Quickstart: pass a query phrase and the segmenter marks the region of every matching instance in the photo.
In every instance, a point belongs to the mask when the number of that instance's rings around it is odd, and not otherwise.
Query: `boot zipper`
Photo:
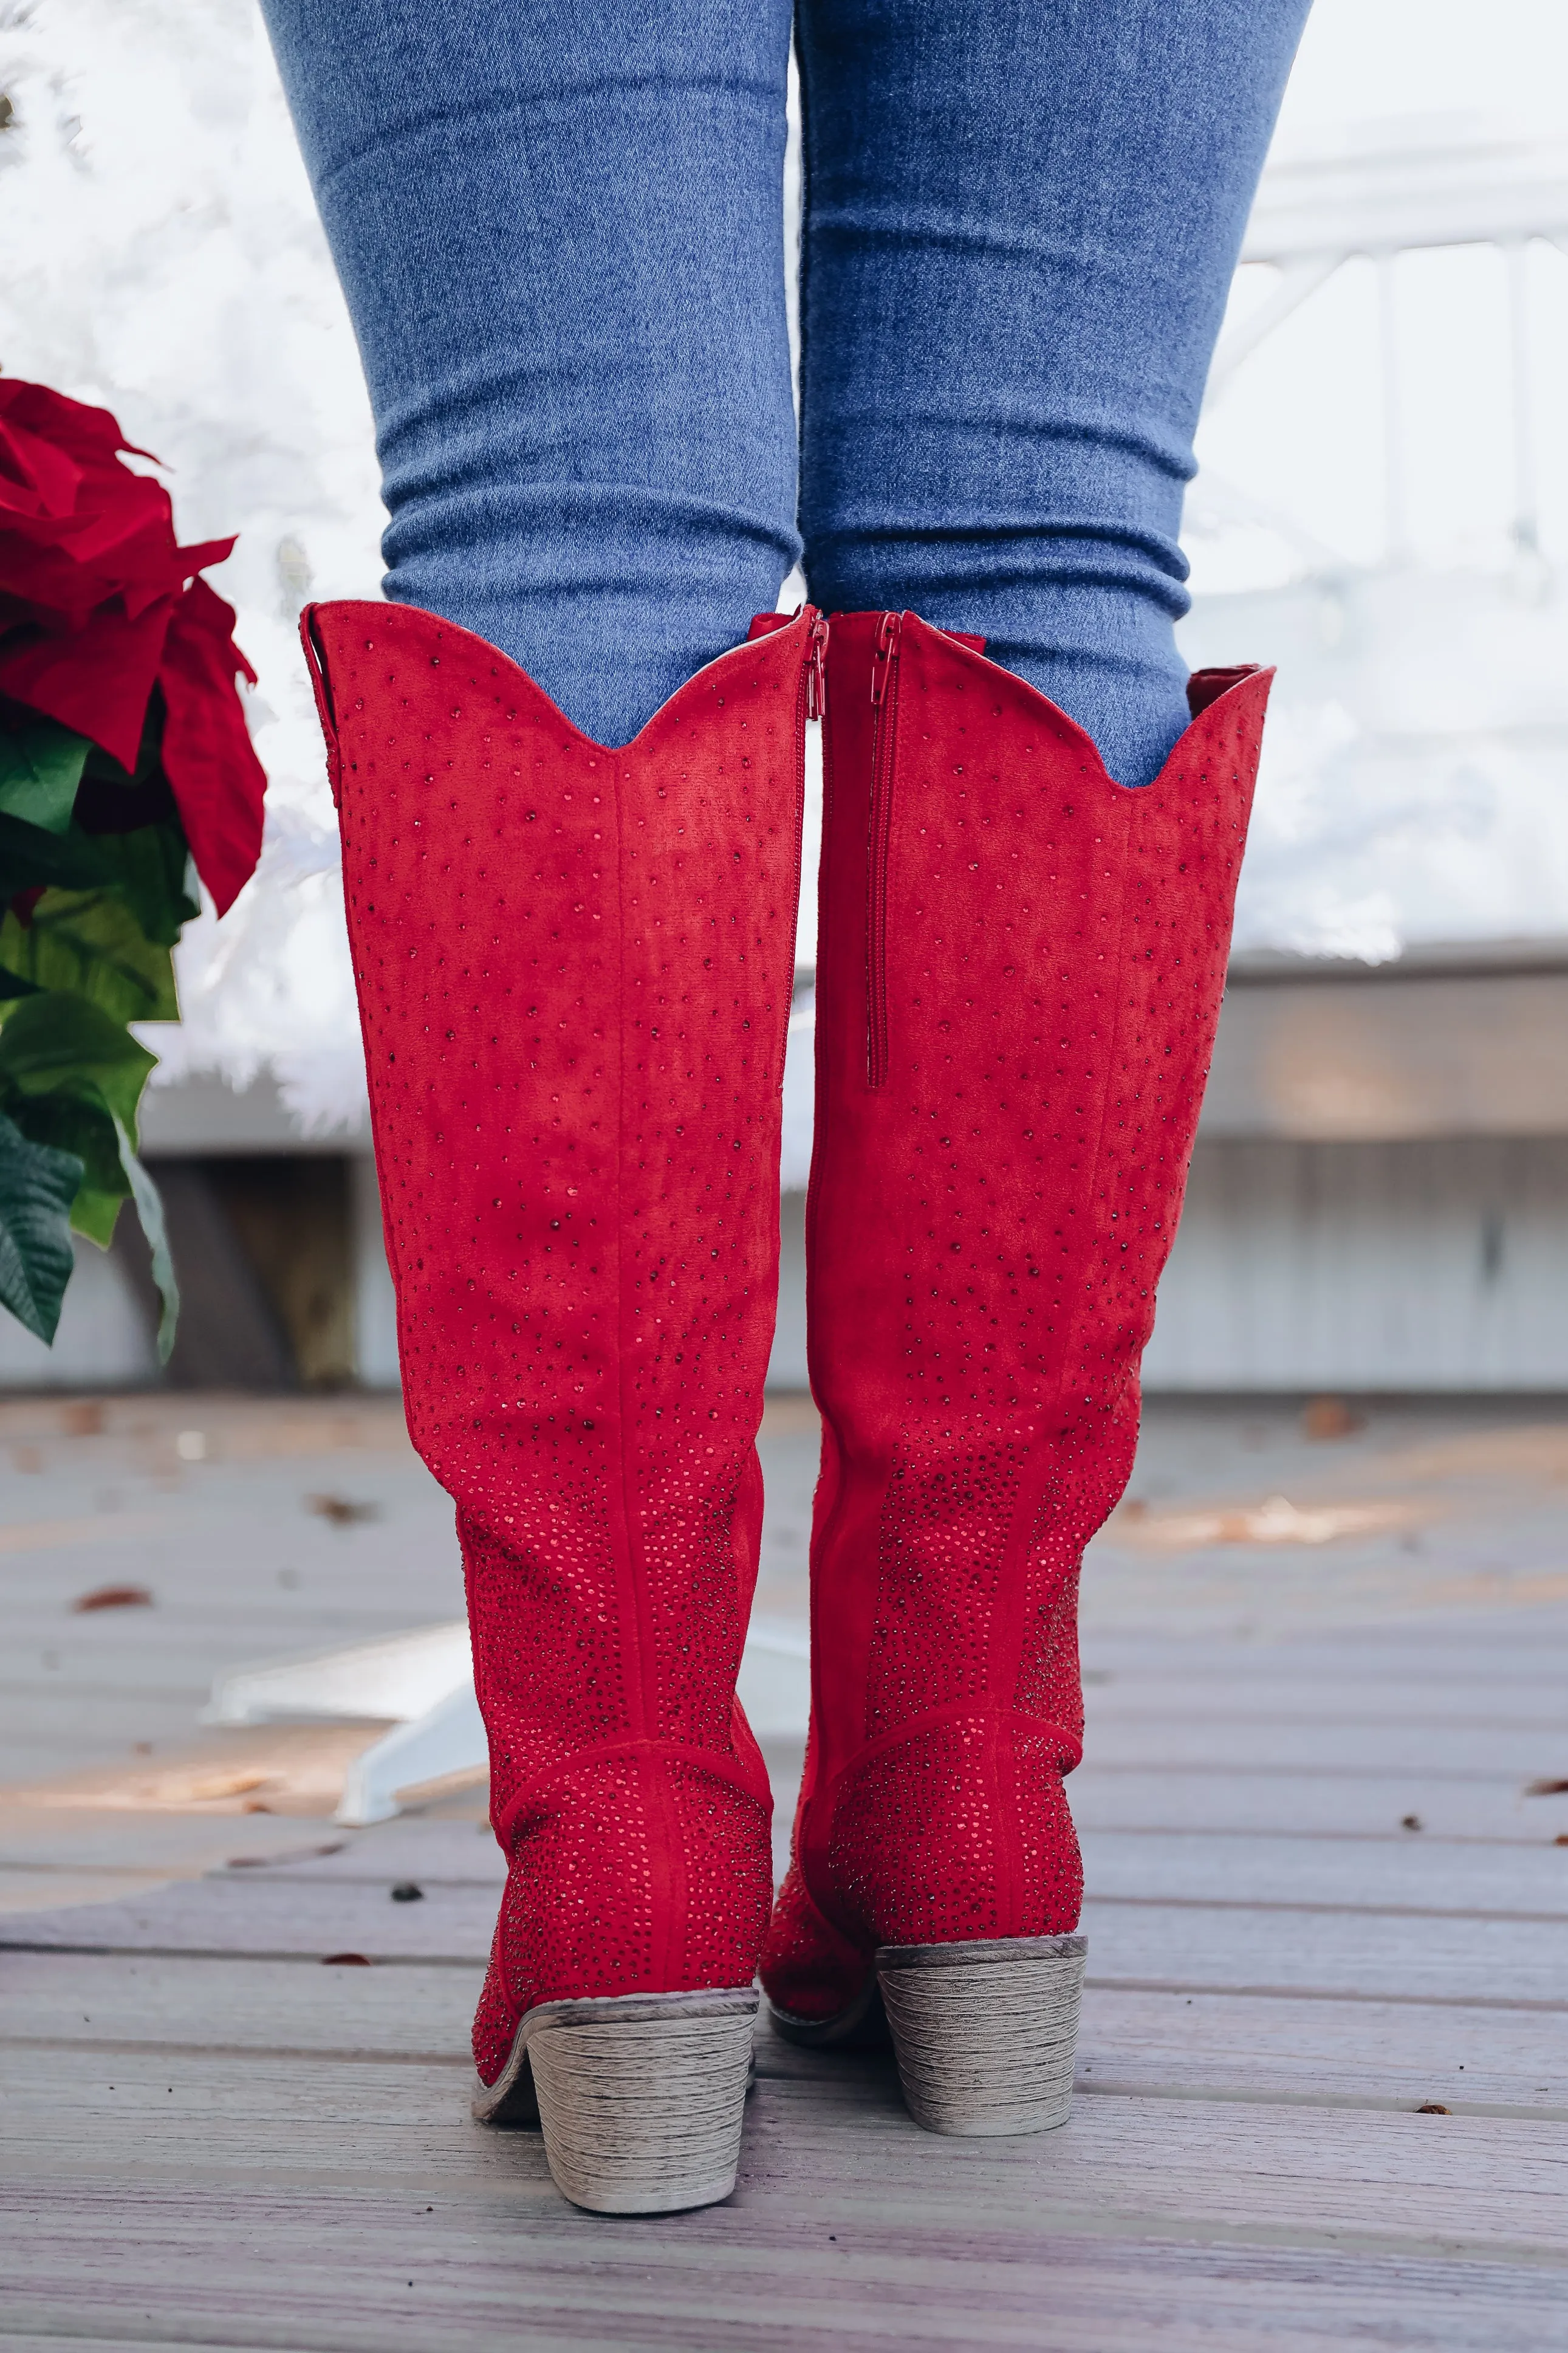
[[[795,818],[795,904],[798,912],[803,860],[805,775],[805,723],[825,717],[826,698],[826,661],[830,626],[821,611],[814,611],[810,626],[807,655],[802,672],[797,712],[798,771]],[[794,996],[793,984],[784,1008],[784,1034],[779,1068],[781,1087]]]
[[[812,621],[805,683],[805,719],[820,721],[825,717],[826,698],[826,660],[829,634],[829,622],[821,612],[815,612]]]
[[[888,1074],[887,958],[887,892],[893,791],[901,617],[895,612],[883,613],[872,662],[871,700],[874,710],[868,919],[868,1083],[872,1088],[881,1087]]]

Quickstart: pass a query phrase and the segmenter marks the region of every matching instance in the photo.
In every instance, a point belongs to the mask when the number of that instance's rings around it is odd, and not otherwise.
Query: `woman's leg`
[[[789,0],[675,0],[654,10],[622,1],[563,11],[532,0],[264,0],[265,13],[357,334],[372,396],[388,509],[386,593],[474,630],[519,660],[584,730],[604,743],[624,743],[695,670],[742,638],[753,611],[771,608],[795,556],[795,447],[784,306],[781,185]]]
[[[841,611],[829,642],[816,998],[816,1128],[806,1229],[812,1382],[825,1432],[812,1543],[813,1719],[790,1874],[774,1912],[762,1977],[786,2033],[827,2042],[857,2031],[879,1989],[912,2113],[937,2130],[983,2135],[1046,2128],[1066,2118],[1082,1968],[1081,1866],[1062,1783],[1082,1753],[1075,1601],[1081,1555],[1125,1487],[1138,1435],[1140,1361],[1179,1208],[1215,1032],[1268,682],[1256,672],[1185,677],[1171,638],[1184,570],[1174,537],[1204,372],[1301,0],[1121,0],[1095,5],[805,0],[809,141],[804,479],[809,578]],[[946,632],[984,632],[992,661]]]
[[[811,596],[830,610],[910,607],[935,624],[985,634],[991,656],[1046,692],[1093,734],[1114,777],[1133,785],[1151,780],[1188,720],[1173,625],[1188,607],[1178,529],[1195,422],[1239,241],[1309,0],[801,0],[800,39],[805,97],[802,516]]]
[[[533,0],[274,0],[273,26],[364,353],[386,470],[392,591],[397,601],[309,607],[304,623],[340,810],[345,886],[410,1435],[458,1509],[479,1700],[490,1740],[489,1811],[509,1874],[473,2037],[482,2117],[542,2121],[549,2165],[568,2197],[603,2211],[659,2211],[721,2199],[733,2187],[771,1876],[767,1771],[734,1702],[761,1534],[758,1431],[776,1293],[781,1068],[793,974],[805,720],[823,657],[812,616],[737,646],[794,554],[795,441],[783,315],[780,173],[788,24],[777,0],[545,11]],[[596,741],[566,728],[544,687]]]

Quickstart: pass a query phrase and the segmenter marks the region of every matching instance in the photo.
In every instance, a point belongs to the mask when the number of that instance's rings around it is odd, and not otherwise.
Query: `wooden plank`
[[[1568,1572],[1562,1565],[1559,1523],[1553,1514],[1530,1524],[1500,1500],[1500,1508],[1467,1529],[1459,1525],[1405,1540],[1389,1536],[1309,1548],[1241,1544],[1185,1555],[1104,1546],[1088,1574],[1083,1624],[1093,1640],[1118,1627],[1176,1638],[1280,1646],[1326,1632],[1432,1626],[1450,1630],[1468,1620],[1527,1630],[1568,1601]],[[1401,1511],[1419,1512],[1420,1500],[1409,1497]],[[1504,1523],[1501,1542],[1493,1535],[1499,1516]]]
[[[237,1873],[166,1886],[144,1896],[128,1895],[118,1902],[14,1915],[0,1921],[0,1950],[59,1947],[79,1950],[237,1953],[299,1957],[315,1960],[343,1950],[363,1954],[373,1962],[419,1959],[469,1963],[488,1958],[499,1898],[493,1885],[432,1887],[421,1902],[390,1901],[390,1884],[347,1882],[317,1884],[299,1880],[257,1885],[258,1873]]]
[[[7,1645],[0,1704],[13,1693],[63,1696],[113,1692],[128,1698],[142,1693],[192,1699],[197,1708],[206,1704],[215,1676],[240,1662],[340,1647],[363,1637],[365,1612],[313,1610],[308,1624],[255,1608],[229,1622],[198,1620],[190,1612],[173,1613],[161,1599],[152,1605],[83,1614],[63,1609],[6,1610]],[[376,1623],[377,1634],[408,1630],[395,1620]]]
[[[1131,1983],[1234,1991],[1263,1989],[1436,2002],[1522,2003],[1568,2010],[1568,1981],[1562,1925],[1345,1910],[1258,1909],[1228,1905],[1100,1902],[1085,1905],[1089,1978],[1101,1984]]]
[[[1480,1684],[1458,1673],[1441,1683],[1430,1678],[1345,1678],[1325,1665],[1314,1671],[1233,1677],[1173,1673],[1112,1676],[1109,1683],[1089,1683],[1085,1694],[1089,1724],[1099,1731],[1129,1722],[1251,1725],[1263,1721],[1342,1725],[1407,1725],[1425,1732],[1510,1728],[1568,1738],[1568,1707],[1564,1707],[1563,1679],[1544,1676],[1533,1686],[1514,1676]]]
[[[1500,1688],[1561,1704],[1563,1670],[1568,1669],[1568,1618],[1555,1612],[1553,1627],[1537,1626],[1503,1638],[1504,1620],[1471,1617],[1441,1634],[1429,1624],[1356,1628],[1352,1634],[1269,1641],[1218,1637],[1191,1642],[1102,1628],[1085,1632],[1085,1675],[1091,1686],[1210,1687],[1217,1694],[1294,1684],[1321,1689],[1327,1696],[1365,1685],[1377,1686],[1394,1704],[1415,1704],[1428,1688],[1454,1697]]]
[[[1421,2347],[1434,2353],[1534,2353],[1552,2341],[1563,2288],[1560,2272],[1510,2263],[1367,2254],[1320,2244],[1306,2250],[1099,2229],[961,2235],[949,2217],[923,2212],[912,2226],[843,2214],[826,2196],[807,2217],[764,2211],[754,2198],[663,2224],[527,2211],[518,2196],[399,2200],[320,2186],[300,2193],[257,2183],[233,2188],[52,2184],[49,2202],[12,2209],[21,2248],[8,2317],[10,2353],[72,2339],[126,2347],[132,2313],[137,2343],[373,2353],[405,2345],[425,2353],[471,2353],[475,2345],[523,2343],[535,2353],[884,2353],[884,2348],[1007,2347],[1045,2353],[1327,2353],[1353,2342]]]
[[[298,1864],[315,1849],[353,1839],[356,1834],[323,1820],[229,1811],[127,1810],[0,1800],[0,1858],[13,1870],[119,1868],[162,1873],[165,1877],[197,1875],[239,1859],[289,1853]],[[482,1873],[486,1841],[475,1838],[472,1844]],[[459,1826],[456,1833],[467,1860],[468,1842]]]
[[[136,1545],[85,1544],[69,1555],[0,1557],[0,1605],[28,1645],[84,1639],[157,1649],[166,1630],[194,1645],[207,1645],[222,1662],[298,1654],[456,1618],[464,1610],[455,1548],[428,1525],[390,1529],[384,1525],[322,1532],[290,1496],[285,1518],[265,1492],[245,1501],[258,1525],[243,1535],[216,1511]],[[143,1582],[154,1595],[151,1607],[79,1616],[73,1608],[81,1593],[110,1580]],[[221,1609],[210,1587],[212,1554],[218,1546],[235,1551],[219,1588],[231,1606]]]
[[[889,2082],[880,2103],[862,2085],[763,2083],[755,2100],[745,2167],[748,2189],[781,2193],[804,2212],[836,2203],[847,2213],[937,2221],[956,2195],[980,2231],[1092,2226],[1091,2217],[1138,2226],[1310,2243],[1331,2237],[1342,2243],[1467,2254],[1510,2248],[1521,2257],[1568,2263],[1568,2138],[1555,2123],[1129,2097],[1082,2098],[1066,2132],[1006,2142],[944,2144],[938,2154],[907,2120]]]
[[[15,1871],[0,1866],[0,1920],[13,1920],[45,1908],[89,1907],[114,1902],[126,1894],[145,1894],[168,1883],[170,1875],[146,1872],[56,1869],[46,1874],[34,1871]]]
[[[1419,1907],[1445,1911],[1568,1919],[1568,1851],[1544,1841],[1502,1844],[1436,1839],[1426,1832],[1363,1839],[1097,1831],[1081,1834],[1087,1883],[1093,1895],[1104,1897],[1353,1905],[1375,1909]]]
[[[1544,1837],[1510,1841],[1456,1841],[1413,1833],[1349,1838],[1085,1830],[1080,1837],[1090,1893],[1108,1897],[1407,1906],[1568,1918],[1568,1852]],[[247,1858],[242,1866],[254,1884],[353,1883],[382,1887],[404,1880],[426,1887],[500,1888],[506,1863],[486,1823],[468,1827],[405,1820],[361,1833],[316,1830],[292,1854],[282,1845],[275,1860]]]
[[[1110,2086],[1154,2094],[1255,2100],[1271,2094],[1311,2103],[1413,2105],[1428,2097],[1464,2106],[1568,2112],[1568,2013],[1515,2012],[1433,2005],[1149,1993],[1091,1985],[1086,1995],[1079,2075],[1086,2091]],[[483,1972],[406,1965],[395,1970],[325,1969],[314,1963],[11,1952],[0,1954],[0,2043],[65,2043],[108,2050],[139,2042],[189,2052],[202,2049],[302,2053],[315,2052],[362,2060],[416,2058],[466,2068],[468,2028]],[[841,2075],[845,2063],[781,2042],[763,2021],[757,2040],[760,2073],[812,2079]]]
[[[201,1499],[160,1498],[169,1508],[160,1513],[103,1514],[101,1525],[68,1513],[0,1525],[0,1599],[32,1611],[68,1610],[99,1560],[104,1576],[142,1573],[156,1595],[155,1607],[193,1622],[220,1627],[226,1613],[217,1604],[221,1593],[236,1609],[283,1625],[295,1646],[304,1620],[317,1609],[344,1613],[358,1621],[406,1626],[460,1613],[462,1604],[451,1507],[406,1504],[349,1472],[334,1481],[330,1465],[316,1464],[284,1486],[277,1475],[233,1476]],[[314,1513],[309,1495],[332,1492],[374,1507],[376,1517],[366,1524],[331,1525]],[[215,1591],[211,1567],[216,1545],[227,1552],[223,1579]],[[279,1582],[285,1567],[300,1580]]]
[[[1026,2242],[1061,2229],[1172,2229],[1184,2236],[1256,2236],[1278,2244],[1347,2243],[1382,2252],[1496,2255],[1568,2265],[1568,2136],[1550,2121],[1117,2096],[1081,2098],[1066,2132],[992,2143],[946,2142],[921,2133],[903,2112],[889,2074],[871,2083],[858,2069],[850,2080],[763,2081],[749,2105],[740,2203],[764,2222],[823,2213],[906,2230],[921,2222],[951,2232],[955,2200],[976,2238]],[[381,2196],[500,2196],[524,2215],[560,2220],[537,2135],[486,2133],[468,2119],[465,2087],[450,2068],[422,2063],[13,2048],[7,2053],[9,2133],[0,2179],[41,2190],[55,2182],[268,2183],[279,2189],[375,2183]]]
[[[1223,1764],[1208,1768],[1118,1767],[1094,1753],[1068,1784],[1072,1812],[1081,1830],[1194,1831],[1370,1835],[1394,1833],[1407,1814],[1415,1813],[1432,1837],[1547,1841],[1568,1830],[1568,1797],[1526,1798],[1513,1777],[1480,1779],[1454,1777],[1426,1767],[1373,1774],[1321,1767],[1316,1771],[1243,1771]]]
[[[302,2353],[457,2353],[490,2341],[682,2353],[1010,2345],[1037,2353],[1319,2353],[1363,2340],[1510,2353],[1556,2341],[1563,2301],[1568,2002],[1561,1968],[1568,1799],[1521,1799],[1519,1788],[1567,1746],[1568,1609],[1510,1606],[1531,1563],[1561,1559],[1561,1499],[1513,1465],[1408,1557],[1383,1549],[1161,1560],[1105,1548],[1089,1578],[1090,1761],[1071,1785],[1095,1892],[1078,2110],[1068,2133],[1011,2147],[933,2142],[908,2124],[885,2063],[796,2052],[762,2034],[741,2194],[728,2208],[654,2223],[608,2223],[573,2213],[548,2185],[536,2137],[481,2134],[466,2120],[467,2041],[502,1862],[474,1821],[416,1819],[349,1837],[312,1820],[0,1812],[5,1877],[194,1868],[245,1854],[243,1870],[11,1921],[0,1959],[0,2071],[16,2089],[0,2168],[7,2243],[0,2353],[58,2343],[286,2347]],[[127,1574],[135,1544],[0,1555],[0,1604],[31,1732],[79,1741],[139,1705],[192,1709],[208,1669],[457,1614],[450,1509],[411,1458],[264,1450],[239,1410],[218,1433],[234,1453],[168,1477],[190,1400],[173,1402],[141,1470],[129,1440],[44,1444],[45,1472],[13,1477],[3,1500],[17,1523],[79,1516],[101,1476],[105,1511],[171,1513],[166,1538],[138,1537],[156,1609],[79,1620],[65,1606],[89,1577]],[[1288,1411],[1152,1414],[1140,1471],[1182,1492],[1384,1493],[1389,1447],[1469,1428],[1462,1415],[1389,1416],[1342,1453],[1301,1444]],[[769,1458],[771,1609],[795,1608],[812,1465],[805,1424]],[[308,1493],[326,1488],[380,1502],[376,1525],[334,1531],[306,1509]],[[1511,1563],[1491,1613],[1451,1605]],[[371,1950],[387,1966],[322,1968],[328,1949]],[[782,1794],[799,1761],[785,1743],[772,1760]],[[393,1905],[397,1879],[423,1885],[422,1903]],[[1289,1639],[1236,1639],[1252,1620]],[[1454,2115],[1410,2115],[1429,2095]]]
[[[1568,2116],[1568,2013],[1514,2012],[1413,2004],[1145,1993],[1092,1985],[1086,1992],[1079,2045],[1079,2089],[1159,2091],[1167,2095],[1250,2100],[1286,2097],[1313,2105],[1415,2105],[1433,2099],[1460,2109],[1492,2106]]]
[[[0,2342],[8,2353],[60,2353],[60,2337],[52,2331],[47,2336],[16,2333],[0,2319]],[[74,2343],[114,2348],[114,2353],[125,2353],[130,2342],[117,2328],[111,2336],[100,2335],[95,2327],[86,2334],[73,2328],[70,2335]],[[171,2340],[138,2337],[133,2340],[136,2353],[190,2353],[189,2344],[176,2345]]]
[[[149,1815],[180,1812],[197,1821],[263,1816],[321,1822],[339,1802],[349,1765],[376,1737],[378,1727],[361,1721],[208,1729],[183,1741],[153,1746],[149,1754],[123,1754],[54,1774],[50,1780],[0,1793],[5,1814],[11,1820],[56,1810],[68,1819],[79,1810],[96,1818],[118,1811],[124,1820],[127,1854],[133,1851],[137,1821]]]
[[[1426,1771],[1443,1777],[1490,1778],[1517,1784],[1553,1773],[1568,1775],[1568,1725],[1555,1731],[1505,1726],[1485,1729],[1400,1724],[1356,1723],[1324,1726],[1307,1717],[1288,1721],[1261,1708],[1255,1717],[1205,1721],[1128,1719],[1094,1725],[1088,1751],[1098,1763],[1124,1767],[1226,1768],[1239,1773],[1288,1770],[1305,1774],[1330,1765],[1338,1773]]]
[[[489,1888],[497,1895],[506,1878],[506,1862],[487,1820],[428,1820],[412,1814],[360,1831],[328,1823],[292,1841],[288,1834],[300,1826],[279,1823],[274,1828],[275,1860],[243,1866],[258,1884],[299,1878],[310,1883],[363,1883],[384,1888],[395,1882]],[[1561,1875],[1568,1882],[1567,1862]]]
[[[469,2065],[469,2027],[483,1979],[483,1968],[402,1966],[395,1969],[326,1968],[316,1962],[0,1951],[0,2042],[73,2043],[102,2048],[141,2043],[189,2052],[201,2049],[331,2053],[356,2059],[419,2059],[465,2069]]]
[[[206,1688],[129,1690],[89,1686],[78,1692],[67,1684],[58,1688],[15,1689],[5,1696],[5,1750],[37,1756],[39,1774],[88,1760],[89,1754],[108,1757],[131,1755],[135,1742],[148,1740],[161,1746],[196,1737],[198,1714],[207,1696]]]
[[[1269,1866],[1283,1894],[1258,1899],[1240,1877],[1227,1896],[1212,1857],[1203,1893],[1171,1891],[1182,1870],[1164,1862],[1163,1888],[1153,1887],[1154,1853],[1143,1868],[1133,1867],[1128,1891],[1091,1902],[1085,1915],[1093,1936],[1091,1972],[1100,1978],[1272,1987],[1448,2000],[1568,2000],[1562,1966],[1561,1905],[1533,1915],[1524,1904],[1508,1919],[1455,1906],[1450,1888],[1409,1875],[1395,1889],[1353,1888],[1332,1855],[1320,1868],[1315,1905],[1289,1883],[1289,1859]],[[99,1904],[17,1914],[0,1926],[3,1947],[317,1956],[352,1949],[376,1960],[481,1961],[488,1953],[497,1899],[495,1880],[429,1881],[421,1902],[392,1901],[394,1878],[313,1878],[302,1870],[234,1872]]]

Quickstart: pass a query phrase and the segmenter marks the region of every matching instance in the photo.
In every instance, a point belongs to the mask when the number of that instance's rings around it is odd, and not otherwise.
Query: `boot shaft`
[[[765,1804],[765,1775],[733,1700],[760,1538],[762,1492],[754,1447],[776,1295],[780,1090],[794,965],[805,713],[817,625],[810,614],[700,672],[625,749],[593,744],[495,648],[430,616],[387,605],[338,605],[308,611],[304,625],[341,815],[345,884],[411,1435],[457,1505],[468,1577],[477,1687],[492,1741],[492,1817],[505,1844],[570,1849],[635,1816],[650,1918],[695,1852],[689,1820]]]
[[[1079,1870],[1059,1782],[1081,1752],[1075,1591],[1081,1550],[1122,1492],[1137,1439],[1139,1365],[1180,1208],[1219,1006],[1268,679],[1249,671],[1194,679],[1193,723],[1153,786],[1117,786],[1085,733],[1035,691],[911,614],[835,616],[829,654],[817,994],[817,1124],[807,1217],[811,1374],[824,1419],[824,1459],[813,1539],[814,1749],[796,1834],[802,1886],[845,1934],[904,1940],[1045,1933],[1075,1922]]]
[[[1192,682],[1195,719],[1153,786],[1130,790],[1110,780],[1090,739],[1039,693],[913,615],[835,616],[829,651],[817,992],[817,1137],[812,1176],[815,1383],[824,1410],[858,1444],[889,1451],[911,1427],[1005,1427],[1033,1434],[1083,1408],[1102,1411],[1135,1373],[1176,1221],[1214,1039],[1268,681],[1257,672],[1203,673]]]

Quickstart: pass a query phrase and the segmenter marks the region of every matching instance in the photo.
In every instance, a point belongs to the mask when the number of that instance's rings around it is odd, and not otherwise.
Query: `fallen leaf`
[[[1424,1826],[1422,1820],[1417,1814],[1408,1813],[1401,1819],[1401,1827],[1405,1831],[1417,1832],[1423,1830]]]
[[[316,1493],[306,1497],[307,1509],[334,1525],[343,1526],[376,1520],[380,1515],[380,1507],[374,1502],[358,1501],[330,1493]]]
[[[323,1957],[321,1966],[372,1966],[366,1956],[353,1952],[342,1952]]]
[[[225,1867],[230,1870],[273,1867],[318,1857],[330,1856],[342,1852],[347,1841],[339,1841],[327,1843],[298,1848],[268,1854],[244,1855],[229,1858]]]
[[[1354,1433],[1363,1426],[1362,1418],[1355,1414],[1344,1399],[1337,1397],[1321,1397],[1309,1401],[1302,1414],[1302,1430],[1308,1440],[1320,1441],[1342,1439]]]
[[[1398,1502],[1297,1506],[1283,1495],[1275,1495],[1258,1505],[1146,1514],[1127,1525],[1125,1513],[1117,1513],[1110,1526],[1142,1544],[1192,1549],[1225,1544],[1294,1545],[1319,1546],[1344,1537],[1398,1530],[1430,1515],[1421,1504]]]
[[[185,1792],[189,1799],[198,1802],[239,1796],[268,1787],[274,1777],[260,1771],[231,1771],[192,1777],[186,1784]]]
[[[126,1758],[121,1765],[80,1768],[48,1785],[32,1785],[31,1801],[44,1806],[159,1812],[168,1810],[309,1816],[317,1823],[331,1816],[342,1797],[345,1772],[374,1736],[374,1728],[358,1723],[279,1725],[223,1735],[220,1750],[205,1737],[195,1753],[181,1753],[161,1741],[153,1758]]]
[[[154,1597],[146,1587],[132,1584],[109,1584],[91,1590],[79,1597],[70,1606],[78,1613],[128,1607],[153,1606]]]
[[[1546,1778],[1533,1780],[1526,1785],[1522,1794],[1527,1797],[1539,1797],[1568,1794],[1568,1778]]]
[[[390,1891],[391,1901],[403,1904],[424,1900],[424,1891],[416,1883],[404,1882],[393,1885]]]
[[[1431,2102],[1419,2105],[1415,2113],[1427,2115],[1438,2115],[1447,2116],[1452,2113],[1447,2106],[1439,2103]]]

